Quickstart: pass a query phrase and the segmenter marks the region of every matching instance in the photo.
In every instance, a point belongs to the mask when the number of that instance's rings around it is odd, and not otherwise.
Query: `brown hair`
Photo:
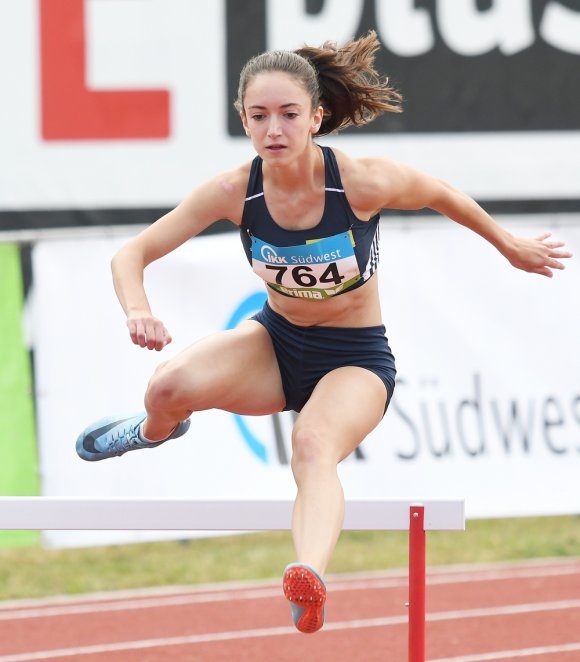
[[[305,46],[295,51],[269,51],[251,58],[241,71],[237,98],[234,104],[238,112],[243,112],[243,102],[247,86],[252,79],[261,73],[274,71],[286,73],[300,80],[311,99],[313,109],[322,104],[324,111],[323,121],[317,135],[325,135],[353,125],[361,125],[369,123],[384,112],[401,112],[401,95],[388,84],[388,79],[382,80],[374,65],[375,55],[380,46],[376,32],[370,31],[366,36],[348,42],[339,49],[334,42],[327,41],[320,47]]]

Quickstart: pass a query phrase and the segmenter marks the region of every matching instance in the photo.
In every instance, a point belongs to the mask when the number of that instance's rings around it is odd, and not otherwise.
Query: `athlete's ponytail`
[[[319,88],[319,103],[324,109],[324,116],[318,135],[325,135],[350,126],[367,124],[385,112],[401,112],[401,95],[388,85],[388,79],[381,80],[374,63],[376,51],[381,47],[376,32],[370,31],[366,36],[348,42],[339,49],[334,42],[327,41],[320,48],[305,46],[295,52],[309,60],[317,72]]]
[[[270,51],[251,58],[241,71],[237,98],[234,105],[239,112],[244,112],[243,102],[247,86],[252,78],[263,72],[279,71],[293,76],[300,80],[311,99],[313,108],[323,105],[324,117],[317,135],[325,135],[350,126],[369,123],[384,112],[401,112],[401,95],[388,85],[388,79],[381,80],[374,66],[375,53],[381,46],[375,31],[370,31],[366,36],[348,42],[339,49],[334,42],[327,41],[320,47],[305,46],[295,51]]]

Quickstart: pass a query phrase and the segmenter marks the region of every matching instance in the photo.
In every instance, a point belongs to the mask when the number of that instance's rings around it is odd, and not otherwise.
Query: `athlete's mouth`
[[[279,151],[284,149],[287,147],[284,145],[278,144],[275,144],[271,145],[265,146],[267,147],[265,148],[271,151]]]

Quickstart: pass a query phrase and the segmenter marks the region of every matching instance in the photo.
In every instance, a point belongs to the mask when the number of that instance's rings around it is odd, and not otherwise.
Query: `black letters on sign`
[[[376,30],[383,46],[377,57],[378,67],[404,95],[404,113],[385,115],[369,125],[357,130],[370,133],[405,132],[409,133],[580,130],[580,3],[576,0],[529,0],[517,3],[512,0],[418,0],[414,3],[401,3],[388,0],[348,0],[360,3],[360,20],[352,28],[351,37],[362,35],[371,28]],[[266,11],[276,12],[277,3],[264,0],[226,0],[228,98],[233,102],[236,97],[240,69],[250,56],[274,47],[267,33]],[[240,119],[231,105],[227,128],[231,135],[243,135]],[[316,15],[323,11],[325,2],[302,2],[304,14]],[[334,38],[332,34],[322,34],[321,40]]]

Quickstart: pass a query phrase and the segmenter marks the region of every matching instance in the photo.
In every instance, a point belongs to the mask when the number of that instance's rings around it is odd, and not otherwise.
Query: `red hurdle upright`
[[[410,510],[409,535],[409,597],[408,606],[409,610],[408,627],[408,662],[425,662],[425,622],[426,614],[425,605],[426,583],[426,537],[424,525],[424,507],[420,505],[411,505]]]

